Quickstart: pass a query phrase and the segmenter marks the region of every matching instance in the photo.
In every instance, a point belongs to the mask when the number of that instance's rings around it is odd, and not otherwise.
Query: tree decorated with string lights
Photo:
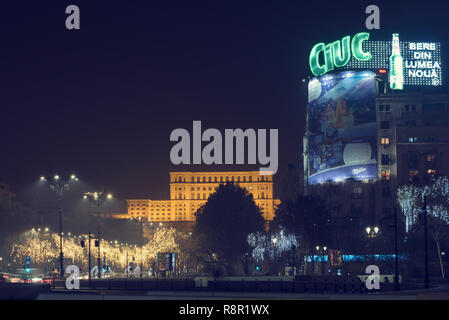
[[[178,263],[182,269],[185,258],[180,251],[180,240],[189,236],[171,228],[160,227],[155,230],[152,239],[141,246],[121,242],[117,240],[109,240],[102,239],[102,251],[106,253],[108,264],[115,272],[124,270],[127,266],[128,260],[135,256],[138,260],[142,259],[144,267],[146,268],[156,261],[158,253],[165,252],[173,252],[178,254]],[[59,234],[49,231],[44,235],[35,229],[33,229],[19,234],[12,238],[10,246],[10,256],[13,262],[19,265],[23,264],[28,252],[30,253],[32,265],[37,266],[47,265],[52,262],[58,257],[59,251],[58,243],[59,241]],[[80,266],[86,265],[87,261],[87,248],[83,248],[80,244],[81,240],[87,240],[88,235],[72,235],[64,234],[64,245],[66,249],[66,253],[65,257],[71,259],[73,264]]]
[[[397,190],[397,200],[405,219],[406,232],[408,233],[416,229],[420,223],[420,218],[424,213],[424,198],[426,198],[426,210],[429,217],[429,229],[435,242],[438,254],[442,278],[445,278],[441,252],[441,243],[449,226],[449,177],[433,177],[430,184],[421,186],[412,184],[400,186]]]

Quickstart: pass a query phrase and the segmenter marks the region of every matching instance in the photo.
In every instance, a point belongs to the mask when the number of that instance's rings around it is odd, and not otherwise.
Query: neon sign
[[[330,44],[319,43],[314,46],[310,54],[309,61],[311,72],[316,76],[321,76],[336,69],[347,70],[371,70],[388,76],[388,80],[393,90],[403,90],[405,86],[439,86],[443,85],[442,72],[443,67],[441,52],[441,46],[440,42],[420,41],[399,41],[399,34],[394,35],[393,40],[385,41],[372,40],[369,33],[357,33],[354,37],[347,36]]]
[[[351,42],[351,37],[347,36],[330,44],[320,43],[317,44],[312,48],[309,59],[310,69],[315,76],[319,76],[331,71],[336,67],[344,67],[349,63],[352,57],[360,61],[368,61],[372,59],[372,54],[363,50],[363,42],[369,40],[370,34],[363,32],[355,35]],[[324,56],[324,64],[320,64],[320,57]]]

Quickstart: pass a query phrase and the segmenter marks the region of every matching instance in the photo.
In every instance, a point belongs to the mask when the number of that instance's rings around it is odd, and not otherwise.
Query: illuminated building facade
[[[441,47],[439,42],[418,42],[400,38],[398,33],[392,34],[392,40],[374,39],[368,31],[349,36],[327,45],[321,42],[312,47],[309,61],[311,73],[315,76],[308,81],[307,127],[303,142],[302,170],[302,193],[315,194],[325,201],[331,214],[328,222],[335,226],[354,226],[354,230],[363,230],[365,225],[391,225],[397,187],[408,183],[427,184],[433,175],[449,176],[449,95],[440,92],[443,81]]]
[[[206,203],[209,196],[215,192],[219,185],[228,182],[233,182],[246,190],[253,195],[256,205],[260,208],[264,218],[267,222],[273,220],[276,208],[280,204],[280,200],[273,197],[273,175],[260,175],[259,171],[251,171],[249,172],[170,172],[170,200],[131,199],[127,201],[128,207],[127,214],[114,215],[114,218],[132,219],[145,219],[154,222],[195,222],[195,213],[200,207]]]
[[[343,179],[339,177],[318,183],[310,183],[309,166],[310,162],[309,141],[307,134],[304,138],[303,160],[304,172],[303,180],[304,188],[304,193],[318,195],[325,200],[335,225],[353,223],[361,225],[374,224],[380,225],[384,222],[391,225],[392,220],[387,220],[393,213],[396,187],[410,183],[425,184],[429,182],[432,175],[449,176],[449,108],[449,95],[445,94],[406,92],[386,92],[386,87],[380,81],[376,86],[376,96],[375,100],[376,114],[376,146],[372,149],[376,151],[377,173],[375,178],[367,179],[357,179],[353,178]]]

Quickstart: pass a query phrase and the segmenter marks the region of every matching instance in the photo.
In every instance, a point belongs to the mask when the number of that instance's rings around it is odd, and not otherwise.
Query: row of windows
[[[413,127],[417,127],[418,123],[418,121],[416,120],[406,120],[404,121],[398,121],[397,125],[400,126]],[[380,128],[384,130],[386,130],[390,129],[390,121],[381,121],[380,124]],[[425,126],[433,126],[435,122],[429,121],[425,121],[423,122]],[[429,137],[429,139],[433,139],[437,137]],[[429,140],[427,141],[431,141],[433,140]]]
[[[229,181],[236,182],[247,182],[247,177],[245,176],[241,177],[239,176],[238,175],[236,179],[233,175],[230,179],[227,175],[224,180],[223,176],[218,177],[216,176],[213,177],[212,176],[206,177],[201,177],[197,177],[196,180],[197,183],[204,182],[202,183],[209,182],[231,182]],[[268,177],[269,176],[261,176],[256,180],[259,182],[266,182],[270,181]],[[177,177],[179,178],[175,178],[175,182],[186,182],[186,179],[181,177]],[[248,176],[248,181],[248,182],[252,182],[252,176]],[[191,181],[193,183],[195,182],[195,178],[193,177],[192,176]]]
[[[199,191],[202,189],[204,191],[206,191],[207,188],[209,191],[216,190],[217,190],[218,187],[213,188],[211,187],[196,187],[196,190]],[[267,186],[258,186],[257,189],[260,190],[269,190],[269,187]],[[185,189],[186,188],[180,187],[176,189],[180,191],[181,191]],[[191,187],[191,191],[195,191],[195,187]],[[251,186],[249,188],[251,191],[253,187]]]
[[[136,203],[138,204],[130,203],[129,206],[133,206],[140,207],[138,206],[145,207],[149,207],[149,205],[147,204],[142,204]],[[156,205],[152,204],[151,207],[166,207],[164,206],[170,207],[170,203],[165,204],[167,205],[161,204],[163,205],[158,205],[158,204]]]
[[[391,111],[391,107],[390,104],[386,104],[384,105],[382,104],[378,106],[379,113],[380,112],[389,112]],[[415,112],[417,110],[416,105],[405,105],[404,108],[405,112],[411,112],[409,111]]]
[[[421,154],[418,152],[409,152],[407,155],[409,162],[419,162],[419,161]],[[426,155],[425,153],[425,158],[426,162],[430,163],[434,163],[436,160],[436,154],[432,153],[427,153]]]
[[[191,199],[202,200],[206,200],[210,197],[211,193],[203,193],[201,198],[201,194],[199,193],[196,194],[196,198],[194,193],[191,193],[190,198]],[[268,193],[267,195],[263,192],[260,194],[258,199],[268,199]],[[185,195],[184,195],[181,193],[180,192],[176,200],[186,200]]]
[[[422,137],[421,138],[415,137],[409,137],[408,140],[409,143],[426,142],[438,142],[438,137],[434,136],[428,136],[427,139]]]
[[[419,174],[419,171],[415,169],[411,169],[410,171],[409,169],[409,181],[412,182],[416,182],[418,178]],[[438,170],[434,169],[430,168],[430,169],[425,170],[426,174],[431,175],[435,175],[437,171]]]

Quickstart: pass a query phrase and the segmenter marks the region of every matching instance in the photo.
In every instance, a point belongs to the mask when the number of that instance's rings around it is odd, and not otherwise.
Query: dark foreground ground
[[[326,289],[318,292],[312,290],[296,292],[292,291],[287,292],[273,289],[274,290],[237,290],[218,288],[214,289],[208,288],[172,288],[166,285],[163,289],[155,287],[151,289],[146,288],[136,281],[133,285],[127,284],[127,289],[123,286],[108,287],[111,285],[97,285],[93,290],[83,286],[78,290],[66,290],[62,281],[50,285],[24,284],[0,283],[0,300],[7,300],[449,300],[449,282],[433,283],[432,288],[427,290],[418,285],[413,289],[404,285],[401,291],[364,292],[345,290],[335,291]],[[313,286],[311,288],[321,288]]]
[[[430,290],[426,292],[422,291],[419,292],[411,291],[396,293],[353,294],[326,294],[300,293],[236,292],[209,292],[187,291],[183,292],[177,291],[151,291],[147,292],[137,291],[109,291],[105,290],[95,291],[79,291],[75,292],[59,291],[55,291],[38,295],[37,300],[449,300],[449,288],[445,288],[445,292]]]

